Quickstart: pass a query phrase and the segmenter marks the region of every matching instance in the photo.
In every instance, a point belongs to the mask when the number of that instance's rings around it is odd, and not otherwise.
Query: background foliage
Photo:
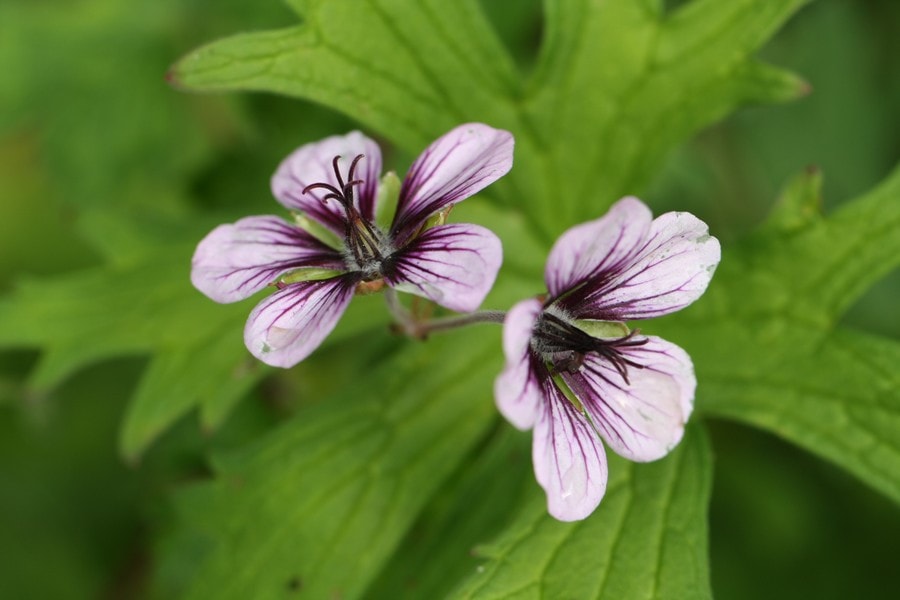
[[[890,597],[900,536],[900,407],[899,346],[900,174],[891,172],[900,156],[900,79],[896,75],[900,7],[890,2],[738,0],[480,1],[300,0],[278,3],[90,0],[34,3],[15,0],[0,5],[0,191],[0,596],[20,598],[171,597],[665,598]],[[508,258],[488,305],[501,308],[540,290],[545,251],[560,230],[598,214],[623,193],[640,193],[656,210],[692,210],[723,240],[724,260],[707,296],[686,312],[645,326],[690,350],[699,379],[697,414],[679,450],[658,464],[634,465],[612,458],[609,492],[595,515],[580,524],[560,524],[549,518],[531,472],[528,437],[497,418],[489,390],[500,365],[499,331],[486,327],[412,343],[389,335],[379,298],[358,299],[325,346],[300,367],[277,373],[249,359],[239,335],[250,305],[215,306],[189,286],[189,260],[195,244],[216,223],[280,210],[268,193],[268,178],[282,156],[301,143],[359,126],[384,141],[386,163],[401,171],[428,141],[466,119],[511,129],[517,138],[516,168],[499,185],[454,212],[455,219],[484,223],[502,236]],[[276,93],[179,94],[164,79],[187,91]]]

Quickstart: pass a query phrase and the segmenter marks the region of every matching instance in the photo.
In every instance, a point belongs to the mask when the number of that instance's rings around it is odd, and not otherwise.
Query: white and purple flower
[[[552,249],[544,273],[549,295],[516,303],[504,320],[503,344],[507,365],[494,384],[499,411],[515,426],[523,430],[533,428],[533,460],[536,478],[547,494],[549,514],[565,522],[589,516],[604,496],[607,480],[607,463],[601,438],[618,454],[633,461],[651,461],[663,457],[679,442],[692,409],[696,382],[692,362],[684,350],[665,340],[628,329],[624,321],[656,317],[682,309],[697,299],[705,290],[720,259],[720,247],[704,223],[689,213],[670,212],[653,219],[650,210],[638,198],[621,199],[600,219],[573,227],[563,234]]]
[[[448,208],[488,186],[511,169],[514,139],[510,133],[477,123],[461,125],[432,143],[413,163],[396,196],[396,210],[389,225],[380,226],[376,217],[391,209],[390,186],[380,181],[381,153],[377,144],[357,131],[300,147],[281,164],[271,181],[275,198],[297,216],[294,224],[273,216],[255,216],[217,227],[200,242],[193,257],[191,280],[200,291],[219,303],[240,301],[273,284],[279,290],[261,301],[250,314],[245,330],[245,343],[252,354],[272,366],[291,367],[308,356],[333,329],[357,289],[375,291],[385,285],[424,297],[454,311],[468,312],[477,309],[492,286],[503,257],[500,241],[491,231],[473,224],[442,224]]]

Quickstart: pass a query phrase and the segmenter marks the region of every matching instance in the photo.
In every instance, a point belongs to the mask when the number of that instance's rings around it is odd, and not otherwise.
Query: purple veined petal
[[[607,443],[617,454],[634,461],[644,462],[658,459],[670,452],[682,438],[685,424],[692,411],[696,380],[690,358],[680,347],[656,337],[648,336],[648,342],[642,346],[619,348],[625,358],[644,367],[628,367],[629,382],[627,384],[609,361],[592,353],[586,356],[582,369],[576,373],[563,372],[562,377],[584,406],[596,429]]]
[[[335,278],[291,284],[271,295],[258,304],[250,314],[244,331],[245,344],[252,354],[269,365],[286,368],[294,366],[314,351],[334,328],[352,298],[358,278],[354,273]]]
[[[386,281],[396,289],[422,296],[454,311],[469,312],[478,308],[493,285],[502,260],[502,247],[498,238],[486,228],[470,224],[452,224],[429,228],[394,256],[392,265],[386,274]]]
[[[571,521],[583,519],[590,515],[597,506],[605,493],[608,473],[606,455],[600,440],[585,418],[556,387],[549,377],[544,383],[546,397],[534,428],[533,437],[533,460],[536,478],[547,494],[548,512],[558,520]]]
[[[512,166],[514,141],[511,133],[478,123],[468,123],[455,128],[431,144],[414,162],[402,184],[398,206],[391,229],[391,236],[400,243],[404,242],[432,215],[475,194],[507,173]]]
[[[542,310],[542,304],[537,298],[522,300],[511,308],[505,318],[503,328],[503,347],[505,358],[505,367],[495,381],[494,390],[496,403],[501,414],[517,428],[523,430],[533,427],[543,398],[541,375],[537,370],[544,365],[537,364],[530,347],[533,327]]]
[[[631,263],[601,285],[582,294],[577,307],[571,307],[572,313],[584,317],[626,321],[651,318],[671,313],[688,306],[704,293],[720,260],[721,252],[718,240],[710,235],[706,224],[690,213],[670,211],[653,220],[648,237],[638,254],[633,257]],[[573,302],[574,298],[565,301]]]
[[[274,216],[254,216],[244,218],[233,224],[220,225],[207,235],[198,245],[192,260],[191,281],[196,288],[216,302],[229,303],[245,299],[272,283],[280,276],[292,270],[305,267],[314,267],[341,270],[345,268],[340,254],[322,243],[306,232]]]
[[[552,297],[559,297],[590,280],[602,281],[622,269],[644,242],[651,227],[652,215],[648,207],[637,198],[627,197],[614,204],[604,217],[570,228],[556,241],[548,257],[545,269],[545,282]]]
[[[326,183],[334,186],[338,184],[333,168],[333,159],[338,155],[341,174],[346,184],[349,167],[353,159],[360,154],[365,156],[357,165],[354,178],[364,182],[354,187],[355,202],[362,215],[370,221],[374,219],[377,188],[382,166],[381,152],[377,143],[357,131],[341,136],[333,136],[299,147],[282,162],[272,177],[271,186],[273,194],[280,203],[289,209],[303,212],[340,234],[344,234],[345,213],[334,199],[323,203],[322,198],[328,194],[326,190],[316,189],[303,194],[304,188],[314,183]]]

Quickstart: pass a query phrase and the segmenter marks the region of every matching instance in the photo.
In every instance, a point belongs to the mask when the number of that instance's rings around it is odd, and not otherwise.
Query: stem
[[[412,314],[400,301],[396,291],[392,288],[388,286],[384,292],[386,302],[388,309],[394,320],[399,333],[412,337],[418,337],[417,333],[418,327],[416,320]]]
[[[418,323],[418,332],[423,338],[430,333],[438,331],[444,331],[479,323],[495,323],[502,324],[506,315],[506,311],[496,310],[486,310],[467,314],[455,316],[434,319]]]
[[[465,314],[420,321],[401,303],[395,290],[389,287],[385,291],[385,298],[389,311],[394,319],[397,331],[413,338],[423,340],[431,333],[439,331],[444,331],[479,323],[502,323],[506,315],[506,311],[494,310],[488,310]]]

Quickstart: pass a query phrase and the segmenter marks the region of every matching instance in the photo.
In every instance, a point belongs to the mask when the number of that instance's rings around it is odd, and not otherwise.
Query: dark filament
[[[314,189],[322,189],[328,192],[321,200],[325,201],[334,199],[344,208],[346,216],[345,245],[351,251],[359,266],[363,267],[383,260],[380,243],[381,235],[368,220],[361,215],[354,204],[354,194],[353,187],[363,183],[363,179],[354,179],[355,170],[359,162],[365,155],[359,154],[351,162],[348,172],[347,182],[345,183],[339,169],[339,162],[340,156],[335,156],[332,162],[333,169],[338,183],[338,188],[326,182],[314,183],[303,188],[304,195]]]
[[[555,372],[568,371],[573,373],[578,371],[583,364],[585,355],[594,352],[609,361],[628,385],[628,367],[641,368],[644,366],[625,357],[619,349],[646,345],[648,339],[633,339],[640,331],[635,329],[623,337],[605,340],[596,338],[576,327],[570,323],[552,314],[544,312],[535,327],[535,333],[542,355],[552,361]]]

